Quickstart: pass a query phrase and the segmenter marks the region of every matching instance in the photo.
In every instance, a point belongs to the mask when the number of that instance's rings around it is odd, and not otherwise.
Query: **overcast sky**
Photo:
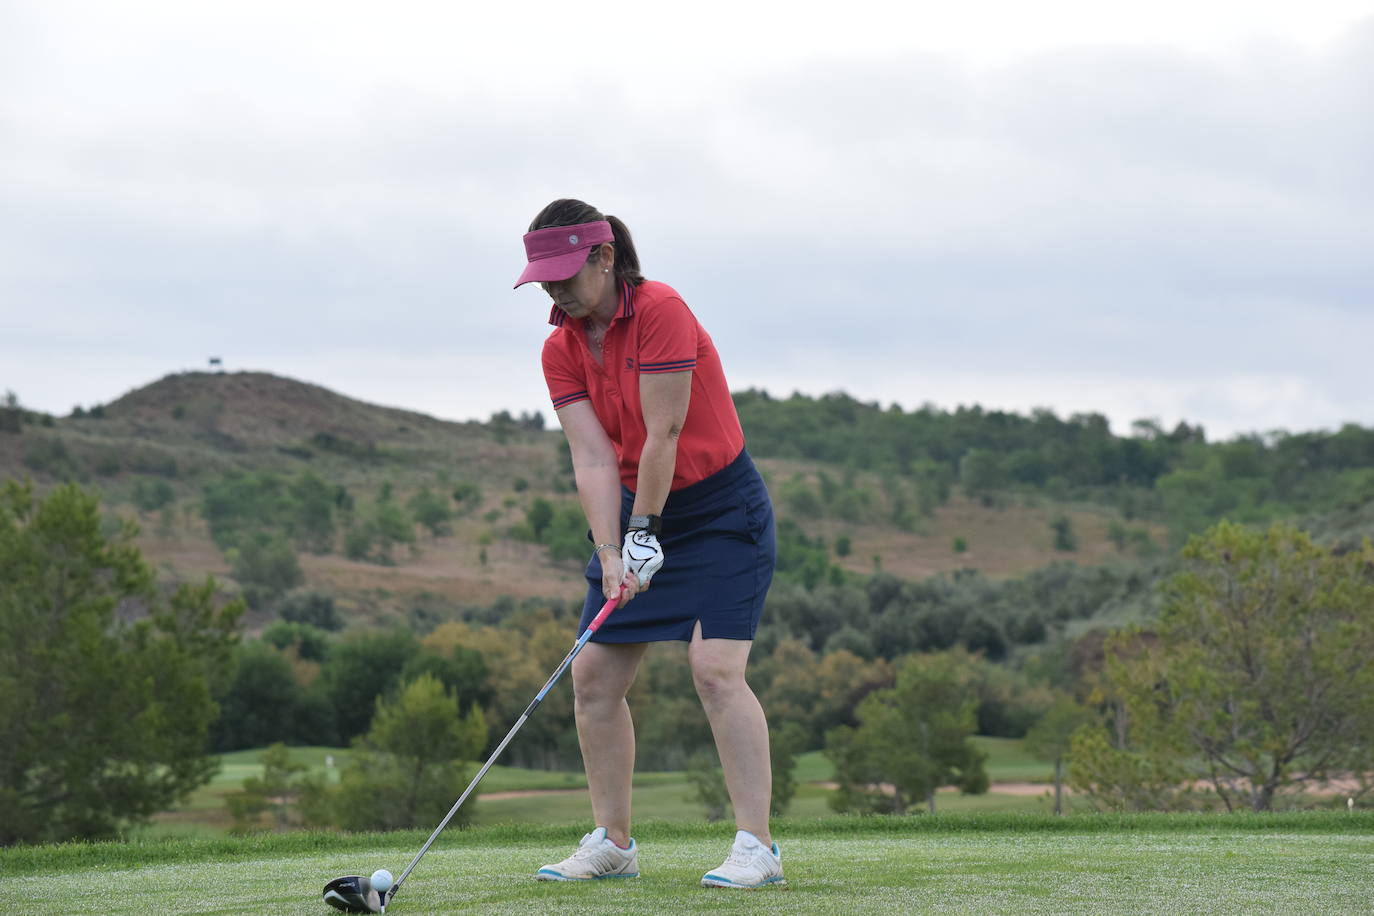
[[[30,407],[65,414],[221,356],[228,370],[262,370],[311,382],[366,400],[458,420],[549,408],[538,362],[548,303],[537,288],[509,289],[524,260],[520,236],[533,215],[553,197],[577,196],[630,224],[647,275],[677,287],[717,342],[732,386],[819,395],[836,389],[879,403],[1105,413],[1120,434],[1137,418],[1203,423],[1212,439],[1249,431],[1334,429],[1346,421],[1374,425],[1374,2],[962,2],[957,4],[692,2],[502,3],[0,0],[0,385]]]

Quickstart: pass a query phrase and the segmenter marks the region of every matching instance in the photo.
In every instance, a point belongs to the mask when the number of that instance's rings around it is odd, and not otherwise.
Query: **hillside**
[[[287,465],[292,460],[343,458],[354,464],[415,466],[438,462],[508,461],[510,453],[489,448],[494,436],[480,424],[447,422],[418,413],[363,403],[311,384],[263,373],[193,373],[170,375],[82,416],[57,420],[53,430],[32,430],[35,438],[47,432],[58,434],[76,456],[97,459],[88,469],[101,476],[116,476],[117,472],[160,471],[159,463],[139,456],[155,452],[177,461],[182,474],[232,464],[250,467]],[[0,454],[0,468],[14,471],[19,455],[12,449]]]
[[[448,423],[418,413],[368,404],[342,396],[321,387],[264,373],[242,372],[238,373],[188,373],[169,376],[127,394],[105,406],[104,412],[115,428],[170,441],[189,439],[211,443],[219,449],[231,451],[292,446],[322,433],[369,447],[390,445],[419,447],[461,438],[468,425]]]
[[[165,379],[97,408],[64,419],[0,407],[0,472],[31,477],[40,489],[73,479],[99,494],[109,534],[131,516],[142,526],[138,544],[167,584],[212,572],[249,607],[231,678],[216,686],[221,713],[207,737],[209,749],[224,751],[288,744],[340,747],[367,733],[377,701],[422,673],[435,673],[460,704],[480,704],[487,723],[512,723],[567,649],[589,549],[563,437],[537,417],[498,415],[485,423],[454,423],[344,398],[317,386],[261,374],[189,374]],[[979,735],[1022,738],[1061,690],[1086,699],[1104,663],[1107,630],[1155,617],[1163,601],[1159,584],[1179,568],[1174,548],[1186,537],[1224,516],[1251,523],[1295,519],[1334,546],[1352,543],[1374,525],[1374,432],[1359,429],[1213,444],[1191,429],[1118,438],[1096,419],[885,409],[836,396],[779,401],[745,392],[741,419],[778,509],[779,559],[775,584],[752,648],[751,684],[797,751],[819,751],[871,691],[891,685],[908,657],[930,653],[964,668]],[[688,647],[673,642],[648,652],[631,702],[657,711],[636,732],[636,758],[645,770],[682,770],[710,740],[709,724],[691,695]],[[554,770],[575,767],[578,743],[566,690],[523,735],[508,764]]]
[[[98,488],[113,511],[137,517],[143,530],[139,545],[166,576],[191,577],[208,572],[231,579],[231,565],[212,539],[202,514],[202,487],[231,471],[321,475],[364,502],[386,488],[401,502],[427,487],[443,493],[462,483],[481,493],[441,536],[419,532],[413,547],[395,552],[393,566],[352,560],[338,552],[300,554],[306,587],[332,593],[356,618],[377,620],[421,607],[443,608],[488,603],[503,595],[575,598],[583,589],[577,562],[549,562],[544,547],[509,536],[537,498],[569,510],[577,504],[563,462],[562,434],[526,422],[457,423],[350,399],[318,386],[262,373],[196,373],[171,375],[127,394],[89,414],[24,425],[20,434],[0,434],[0,476],[32,476],[40,486],[68,477]],[[1091,565],[1121,554],[1108,537],[1111,509],[1028,497],[987,503],[954,494],[927,517],[894,525],[881,510],[893,482],[874,473],[849,474],[849,485],[877,507],[856,520],[800,517],[785,493],[826,473],[826,462],[763,457],[758,461],[773,490],[780,519],[794,518],[827,546],[848,538],[849,551],[831,556],[835,564],[860,575],[880,569],[906,579],[974,568],[992,576],[1017,575],[1064,558]],[[1055,550],[1051,521],[1062,515],[1070,519],[1079,543],[1074,552]],[[155,510],[136,506],[151,481],[169,488],[171,501]],[[1156,527],[1150,535],[1162,543],[1164,532]]]

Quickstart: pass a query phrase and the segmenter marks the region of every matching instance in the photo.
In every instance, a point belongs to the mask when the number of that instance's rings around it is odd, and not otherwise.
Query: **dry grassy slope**
[[[557,444],[552,435],[515,431],[502,439],[481,424],[448,422],[418,413],[359,402],[314,385],[263,373],[189,373],[171,375],[105,405],[103,418],[60,419],[52,429],[29,425],[21,436],[0,435],[0,475],[27,474],[24,457],[43,441],[57,439],[95,474],[93,484],[116,487],[134,473],[158,473],[158,459],[174,458],[182,480],[233,466],[290,470],[316,466],[333,474],[382,480],[447,469],[456,475],[505,480],[548,466]],[[329,436],[343,448],[374,455],[373,460],[360,460],[318,444],[316,437]],[[99,471],[102,457],[113,472]]]
[[[213,433],[222,446],[249,448],[291,446],[322,432],[366,446],[433,447],[474,432],[472,425],[450,423],[418,413],[364,403],[317,386],[264,373],[193,373],[171,375],[127,394],[106,406],[107,418],[126,430],[173,440]]]
[[[832,546],[839,535],[846,534],[852,539],[850,556],[835,561],[848,570],[859,573],[872,573],[876,567],[900,577],[914,579],[970,567],[993,577],[1015,576],[1063,559],[1090,566],[1106,562],[1120,555],[1107,534],[1109,523],[1120,514],[1106,507],[1011,499],[993,507],[965,498],[956,490],[948,502],[935,510],[933,517],[920,520],[912,532],[887,524],[853,524],[831,519],[805,524],[809,536],[821,536]],[[798,475],[809,479],[823,466],[792,460],[762,459],[757,462],[776,493],[781,482]],[[1059,515],[1068,515],[1080,545],[1073,552],[1056,551],[1051,523]],[[877,475],[859,475],[855,484],[871,493],[875,504],[884,505],[884,483]],[[1163,544],[1167,532],[1161,526],[1148,526],[1156,543]],[[955,537],[964,539],[967,549],[961,553],[954,550]],[[786,504],[776,506],[780,518],[788,515]]]
[[[138,515],[128,500],[135,481],[153,474],[171,482],[179,498],[173,513],[142,514],[140,544],[149,560],[168,576],[197,577],[209,572],[226,579],[230,570],[198,515],[200,487],[205,479],[230,468],[267,469],[289,474],[310,469],[331,481],[345,484],[360,502],[368,502],[388,483],[402,502],[422,486],[447,494],[459,481],[475,481],[483,491],[483,506],[456,523],[453,536],[437,540],[423,538],[414,557],[398,551],[396,568],[352,562],[338,556],[302,557],[309,584],[339,592],[355,609],[385,611],[405,602],[404,596],[429,592],[445,602],[487,602],[502,594],[556,595],[578,587],[576,573],[529,562],[525,551],[498,535],[523,517],[522,506],[536,495],[572,499],[554,493],[560,434],[513,429],[500,435],[483,424],[447,422],[418,413],[363,403],[314,385],[263,373],[195,373],[170,375],[107,404],[102,418],[58,419],[54,427],[27,426],[21,435],[0,435],[0,478],[32,476],[41,489],[56,478],[25,465],[30,454],[59,442],[107,502],[124,515]],[[374,457],[360,459],[318,445],[319,433]],[[487,548],[488,564],[481,565],[479,539],[494,532],[498,536]],[[166,475],[168,461],[175,462],[176,474]],[[528,486],[517,494],[519,479]]]
[[[452,536],[436,539],[421,536],[414,554],[398,553],[394,568],[354,562],[337,555],[301,558],[309,585],[333,591],[356,613],[377,618],[404,611],[428,594],[443,604],[485,603],[501,595],[574,597],[582,592],[580,570],[549,565],[535,548],[502,537],[535,496],[571,503],[576,497],[557,490],[559,433],[514,431],[500,437],[485,425],[452,423],[412,412],[362,403],[317,386],[262,373],[186,373],[167,377],[109,403],[103,419],[60,420],[54,429],[29,428],[20,436],[0,436],[0,474],[23,473],[23,450],[44,436],[58,438],[77,456],[117,454],[125,461],[120,470],[91,480],[126,514],[134,512],[124,497],[138,471],[129,456],[174,457],[178,464],[178,509],[169,519],[159,514],[143,516],[140,543],[150,561],[170,575],[195,576],[208,572],[227,577],[228,567],[197,515],[200,475],[233,466],[271,468],[289,473],[309,468],[346,485],[365,502],[388,482],[402,501],[423,485],[445,492],[458,480],[470,480],[482,487],[483,505],[456,523]],[[807,531],[832,543],[839,534],[849,534],[853,552],[839,563],[858,573],[873,572],[876,559],[886,571],[911,579],[969,566],[995,576],[1017,575],[1061,558],[1097,564],[1116,553],[1105,535],[1110,513],[1090,507],[1010,504],[1000,508],[985,507],[956,496],[911,532],[884,523],[854,524],[831,519],[806,524]],[[390,457],[367,462],[320,450],[312,441],[320,432]],[[1061,512],[1071,516],[1081,549],[1071,554],[1055,551],[1049,522]],[[818,467],[804,462],[761,459],[760,465],[774,485],[797,474],[813,476]],[[861,475],[856,483],[870,490],[879,508],[884,498],[881,480]],[[955,553],[954,537],[964,537],[969,550]]]
[[[353,613],[377,619],[405,611],[425,594],[445,604],[485,604],[502,595],[577,598],[583,588],[579,569],[547,563],[537,547],[499,537],[501,531],[522,519],[522,508],[535,493],[528,490],[514,507],[501,508],[514,493],[498,490],[487,492],[480,512],[457,523],[452,536],[435,539],[422,536],[415,553],[398,552],[393,568],[352,561],[338,554],[301,557],[308,585],[335,593]],[[1108,514],[1094,509],[1053,506],[1012,506],[993,510],[955,496],[915,533],[884,525],[856,525],[827,519],[806,528],[833,544],[836,535],[848,533],[853,545],[850,556],[837,562],[855,573],[872,573],[877,556],[883,570],[912,580],[969,567],[998,578],[1020,574],[1059,560],[1095,565],[1118,555],[1106,536]],[[228,578],[229,568],[198,520],[180,523],[170,537],[158,533],[158,518],[145,516],[140,544],[148,557],[167,572],[181,575],[209,573]],[[1054,550],[1049,520],[1064,511],[1072,518],[1081,548],[1071,554]],[[952,547],[955,536],[966,538],[968,551],[957,554]],[[502,512],[499,520],[488,524],[481,515],[492,509]],[[495,534],[481,562],[483,532]]]

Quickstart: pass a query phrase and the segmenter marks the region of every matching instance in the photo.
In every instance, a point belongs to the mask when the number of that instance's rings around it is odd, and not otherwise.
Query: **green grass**
[[[1367,911],[1374,889],[1374,812],[1254,816],[1198,815],[1085,816],[949,815],[935,817],[786,819],[775,825],[790,887],[751,893],[706,890],[697,885],[700,875],[725,857],[730,827],[652,823],[639,828],[641,879],[573,885],[545,885],[530,878],[536,867],[567,854],[579,832],[570,828],[510,826],[453,831],[441,837],[389,910],[399,914],[598,912],[975,913],[1339,913]],[[0,850],[0,876],[9,897],[30,914],[239,913],[324,914],[319,891],[330,878],[386,866],[399,874],[427,834],[410,831],[391,834],[288,834],[254,838],[26,847]]]
[[[1053,764],[1035,757],[1025,751],[1023,739],[974,736],[970,741],[989,755],[985,764],[991,782],[1036,782],[1051,783],[1053,779]]]
[[[533,770],[496,765],[484,777],[474,809],[474,823],[479,826],[507,823],[574,825],[587,823],[591,811],[585,793],[585,776],[580,772]],[[159,816],[156,822],[136,835],[148,838],[225,836],[231,823],[224,802],[226,795],[241,790],[244,778],[262,775],[259,749],[223,753],[221,771],[176,811]],[[689,787],[682,772],[643,772],[636,774],[634,801],[637,817],[692,822],[702,819],[702,808],[689,798]],[[975,737],[973,741],[989,755],[987,765],[992,782],[1037,782],[1050,779],[1049,765],[1026,754],[1019,739]],[[823,817],[832,813],[826,802],[830,791],[818,785],[832,779],[832,766],[821,750],[799,754],[794,774],[799,786],[788,814],[798,817]],[[937,812],[985,812],[1030,813],[1050,811],[1048,784],[1042,797],[994,793],[978,796],[962,796],[951,790],[937,794]],[[346,748],[300,747],[290,749],[292,759],[335,778],[352,751]],[[547,792],[561,793],[507,798],[482,798],[496,793]],[[327,758],[333,759],[333,767],[326,767]]]
[[[1026,752],[1023,739],[974,736],[969,740],[988,755],[985,765],[991,782],[1039,782],[1050,783],[1053,778],[1053,765]],[[796,755],[797,765],[794,772],[798,782],[813,782],[831,780],[834,768],[822,750],[815,750]]]
[[[497,800],[480,799],[474,810],[474,825],[481,826],[511,823],[587,825],[591,818],[590,804],[585,793],[563,795],[541,795]],[[661,785],[636,785],[633,797],[636,818],[690,823],[702,820],[704,811],[699,803],[689,800],[689,789],[684,781]],[[964,796],[950,790],[937,793],[937,813],[1004,812],[1032,813],[1049,811],[1052,805],[1041,797],[995,794]],[[802,785],[787,811],[791,817],[822,817],[833,814],[827,803],[830,791],[819,787]]]
[[[574,825],[587,823],[591,811],[585,793],[585,776],[580,772],[533,770],[496,765],[484,777],[473,813],[476,826],[510,823]],[[223,753],[221,771],[176,811],[159,816],[156,822],[136,835],[148,838],[223,836],[227,833],[231,822],[224,804],[226,795],[241,790],[244,778],[262,775],[259,749]],[[636,774],[634,803],[638,817],[689,822],[702,820],[701,805],[689,800],[690,790],[683,772],[643,772]],[[826,802],[830,791],[818,785],[832,779],[832,766],[821,750],[798,754],[795,775],[799,787],[788,814],[799,817],[823,817],[832,813]],[[988,769],[992,781],[1037,781],[1049,778],[1048,765],[1025,754],[1020,740],[978,737],[973,739],[988,755]],[[937,795],[937,812],[1048,812],[1050,803],[1043,797],[991,793],[980,796],[962,796],[950,790]],[[290,749],[291,758],[335,779],[351,752],[348,748],[300,747]],[[559,793],[506,798],[483,798],[497,793],[548,792]]]

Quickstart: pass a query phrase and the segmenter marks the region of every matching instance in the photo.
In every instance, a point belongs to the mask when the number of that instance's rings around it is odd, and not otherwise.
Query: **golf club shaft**
[[[606,602],[577,640],[572,648],[536,696],[502,740],[452,807],[396,881],[386,896],[387,901],[394,897],[408,876],[427,852],[430,847],[498,758],[515,735],[593,635],[617,605],[624,593],[625,588],[622,584],[620,591]]]

